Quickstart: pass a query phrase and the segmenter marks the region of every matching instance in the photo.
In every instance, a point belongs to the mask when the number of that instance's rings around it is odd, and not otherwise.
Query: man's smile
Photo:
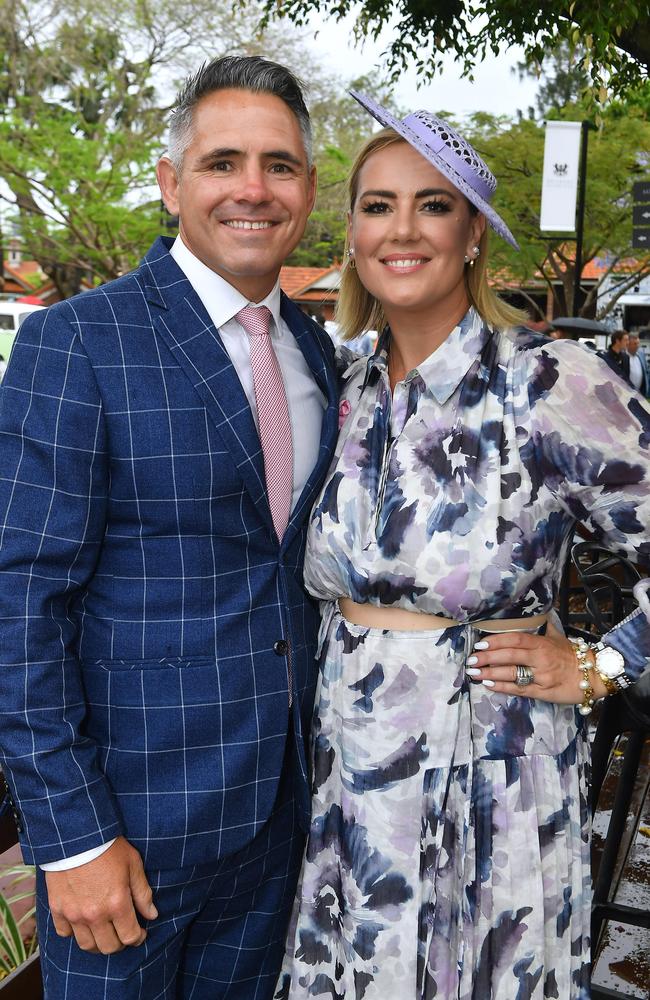
[[[223,224],[231,228],[246,230],[259,230],[271,228],[278,223],[271,221],[234,220],[223,220]]]

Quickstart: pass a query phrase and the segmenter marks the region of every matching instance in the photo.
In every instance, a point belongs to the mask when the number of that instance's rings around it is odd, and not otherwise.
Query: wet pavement
[[[650,1000],[650,929],[638,928],[614,920],[607,923],[598,949],[592,979],[593,983],[617,991],[626,996]],[[614,897],[616,903],[650,910],[650,740],[648,740],[637,776],[636,788],[620,853],[624,855],[626,841],[631,843],[626,863],[622,866],[620,860],[614,878],[614,886],[618,882]],[[611,812],[614,794],[621,767],[622,748],[614,752],[607,778],[602,789],[599,804],[593,823],[593,858],[596,871]]]

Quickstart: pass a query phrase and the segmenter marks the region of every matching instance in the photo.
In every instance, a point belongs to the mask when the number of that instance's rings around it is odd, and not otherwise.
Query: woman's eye
[[[424,203],[422,207],[426,212],[434,214],[442,213],[450,211],[451,207],[448,202],[438,199],[433,199]]]
[[[368,214],[381,214],[389,209],[387,202],[377,201],[375,202],[369,202],[364,204],[361,208],[361,212]]]

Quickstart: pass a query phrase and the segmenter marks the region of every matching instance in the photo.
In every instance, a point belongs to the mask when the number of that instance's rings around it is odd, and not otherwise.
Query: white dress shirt
[[[323,414],[327,404],[326,398],[316,383],[309,367],[292,333],[280,314],[280,292],[279,277],[271,292],[259,303],[250,301],[240,292],[209,268],[192,253],[178,236],[172,246],[170,253],[195,290],[219,334],[240,380],[257,426],[258,420],[250,357],[249,337],[234,317],[246,305],[266,305],[272,314],[271,336],[286,388],[293,443],[293,484],[292,507],[296,504],[317,460]],[[73,856],[39,866],[46,871],[57,871],[75,868],[96,859],[114,843],[114,838],[105,844]]]
[[[633,386],[638,390],[640,390],[643,384],[644,378],[644,374],[641,360],[638,356],[638,354],[629,354],[630,364],[630,380]]]

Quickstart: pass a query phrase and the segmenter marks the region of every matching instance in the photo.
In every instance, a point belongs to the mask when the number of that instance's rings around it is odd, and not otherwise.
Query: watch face
[[[596,653],[596,663],[598,671],[607,677],[613,679],[624,672],[625,662],[622,654],[618,651],[610,647],[605,647]]]

